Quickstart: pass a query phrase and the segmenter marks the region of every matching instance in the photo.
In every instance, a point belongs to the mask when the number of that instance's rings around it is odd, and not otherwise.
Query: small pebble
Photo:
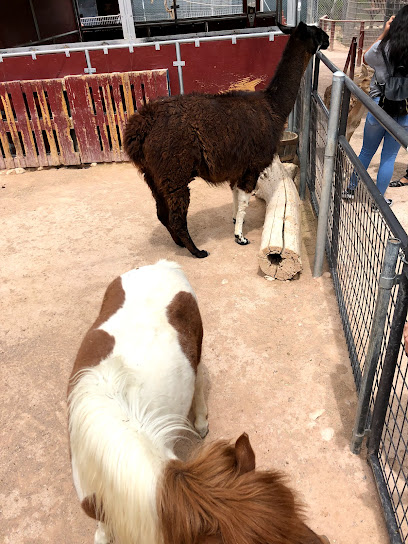
[[[265,280],[270,281],[274,281],[275,279],[274,277],[267,275],[265,275],[264,278]]]
[[[37,169],[37,171],[41,171],[45,168],[43,166],[39,166]]]
[[[324,272],[323,275],[323,277],[327,278],[331,278],[331,273],[329,272]]]
[[[228,283],[228,280],[227,279],[223,279],[221,282],[222,285],[224,285]]]
[[[321,416],[325,411],[324,409],[319,409],[314,412],[309,414],[309,418],[313,420],[315,420]]]
[[[24,168],[20,167],[19,167],[15,169],[15,173],[18,174],[24,174],[26,172]]]
[[[90,166],[93,167],[97,166],[97,164],[98,163],[94,162],[93,163],[92,162]]]
[[[332,440],[332,439],[334,435],[334,429],[330,428],[326,428],[321,431],[321,436],[323,440],[328,441]]]

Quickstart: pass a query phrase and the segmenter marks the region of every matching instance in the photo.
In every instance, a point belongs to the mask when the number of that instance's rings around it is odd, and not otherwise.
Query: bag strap
[[[385,54],[384,49],[380,46],[381,51],[388,74],[391,77],[393,74],[393,70],[392,72],[390,63]]]

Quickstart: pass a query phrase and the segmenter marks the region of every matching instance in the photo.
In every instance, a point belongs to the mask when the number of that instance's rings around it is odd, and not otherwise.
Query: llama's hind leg
[[[208,432],[208,412],[206,403],[204,395],[203,380],[203,373],[202,366],[200,363],[197,368],[197,373],[196,377],[195,390],[193,400],[194,423],[194,427],[202,438],[206,436]]]
[[[166,227],[170,234],[174,242],[179,246],[184,248],[185,246],[183,243],[170,227],[169,224],[169,211],[167,203],[164,197],[160,195],[156,195],[155,198],[156,200],[157,216],[161,223]]]
[[[238,244],[242,245],[246,245],[250,243],[248,239],[243,236],[242,230],[247,207],[248,207],[250,198],[251,192],[248,193],[237,187],[237,192],[238,208],[237,212],[234,232],[235,236],[235,240]]]
[[[231,185],[232,194],[233,198],[233,223],[236,224],[236,219],[238,208],[238,189],[236,185],[233,186]]]
[[[169,210],[169,232],[171,230],[191,253],[198,258],[204,258],[208,256],[208,252],[204,250],[199,250],[195,245],[189,234],[187,226],[187,215],[190,198],[189,189],[188,187],[183,187],[166,196],[166,198]]]

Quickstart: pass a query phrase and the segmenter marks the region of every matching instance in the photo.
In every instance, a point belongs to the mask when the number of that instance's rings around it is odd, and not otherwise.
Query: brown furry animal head
[[[247,435],[243,433],[233,447],[225,441],[217,441],[201,448],[190,461],[171,460],[168,464],[158,489],[158,512],[162,528],[164,544],[320,544],[324,542],[304,524],[300,506],[297,502],[292,491],[285,485],[283,475],[276,471],[255,471],[255,456]]]
[[[277,23],[280,30],[285,34],[292,34],[303,42],[309,42],[308,44],[307,51],[312,55],[316,53],[320,49],[324,50],[328,48],[329,44],[329,37],[325,31],[320,28],[313,25],[307,25],[300,21],[296,27],[290,27]]]

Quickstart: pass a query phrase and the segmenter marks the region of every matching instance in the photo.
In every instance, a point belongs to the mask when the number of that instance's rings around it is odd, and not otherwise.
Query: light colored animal
[[[221,440],[200,448],[187,462],[176,458],[173,448],[176,437],[181,431],[192,429],[186,418],[192,403],[195,416],[194,426],[202,437],[208,432],[207,410],[203,392],[202,371],[200,361],[203,329],[196,297],[185,275],[176,263],[160,261],[154,265],[127,272],[111,283],[106,292],[99,315],[82,342],[74,366],[68,387],[69,433],[74,484],[84,512],[98,521],[94,544],[107,544],[114,541],[119,544],[320,544],[328,542],[306,526],[293,493],[284,483],[280,472],[255,471],[255,455],[246,434],[241,435],[233,446]]]
[[[363,104],[353,95],[351,94],[346,132],[346,138],[348,142],[360,124],[362,118],[367,111]],[[374,71],[372,68],[364,64],[362,64],[360,72],[354,80],[357,85],[367,94],[369,94],[370,84]],[[330,107],[332,84],[326,88],[324,95],[324,103],[329,110]]]

